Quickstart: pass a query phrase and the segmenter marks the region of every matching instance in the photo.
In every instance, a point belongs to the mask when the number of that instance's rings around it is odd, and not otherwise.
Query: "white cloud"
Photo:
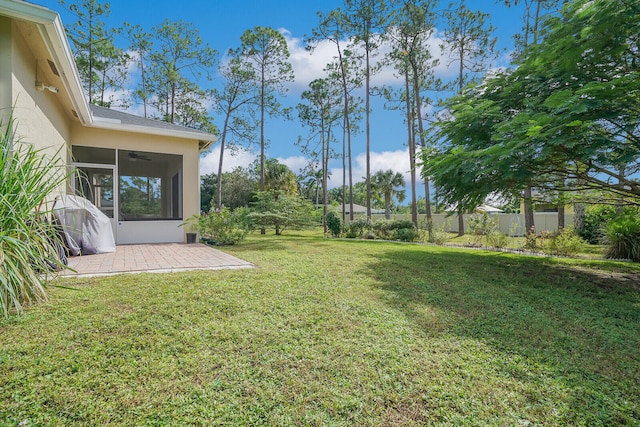
[[[285,37],[290,54],[290,59],[295,75],[295,81],[291,87],[297,90],[305,90],[311,81],[326,76],[325,69],[326,65],[334,61],[338,55],[336,46],[333,42],[326,40],[320,41],[312,51],[308,50],[303,38],[295,37],[285,28],[279,30]],[[456,72],[455,67],[449,67],[449,60],[442,55],[440,46],[443,42],[442,35],[435,29],[432,35],[426,43],[434,59],[439,58],[440,62],[435,71],[436,76],[445,79],[452,77]],[[372,85],[391,85],[400,82],[393,65],[386,65],[376,74],[372,78]],[[392,50],[391,41],[386,41],[380,48],[376,57],[372,58],[372,65],[383,59],[385,55]],[[343,49],[349,44],[349,40],[342,40],[340,45]],[[358,51],[362,48],[351,48],[356,53],[363,53]]]
[[[246,168],[259,158],[259,153],[240,147],[233,150],[225,150],[223,166],[223,172],[229,172],[238,167]],[[205,154],[200,160],[200,175],[213,173],[217,173],[219,165],[220,144],[216,144],[211,151]],[[310,160],[303,156],[292,156],[288,157],[276,157],[279,162],[286,165],[297,175],[308,163]]]
[[[308,166],[309,159],[303,156],[292,156],[284,158],[278,157],[277,160],[281,163],[286,165],[294,174],[298,175],[304,167]]]
[[[403,150],[376,152],[370,152],[371,176],[378,171],[385,171],[389,169],[402,174],[407,185],[410,185],[411,180],[410,171],[409,153],[408,148]],[[363,180],[366,175],[366,153],[360,153],[354,157],[353,168],[353,176],[354,184]],[[343,170],[341,166],[336,168],[330,168],[329,188],[340,187],[342,183]],[[418,166],[416,174],[419,181],[420,179],[420,169]]]
[[[225,150],[223,165],[223,172],[229,172],[240,166],[245,168],[258,158],[258,154],[246,149],[241,148],[234,150]],[[220,145],[216,144],[211,151],[205,154],[200,160],[200,173],[201,175],[219,172],[218,171],[220,154]]]

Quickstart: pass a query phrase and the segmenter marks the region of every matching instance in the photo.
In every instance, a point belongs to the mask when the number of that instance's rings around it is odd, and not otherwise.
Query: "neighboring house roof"
[[[476,210],[488,213],[488,214],[493,213],[502,213],[505,211],[498,208],[485,204],[484,205],[478,206],[476,209]]]
[[[366,213],[367,209],[365,206],[359,205],[354,203],[353,206],[353,212],[356,213]],[[345,206],[345,213],[350,213],[350,206],[351,205],[347,204]]]
[[[359,205],[354,203],[353,206],[354,207],[353,211],[354,214],[361,213],[366,213],[367,211],[367,207],[365,206]],[[385,211],[384,210],[376,209],[372,209],[372,214],[378,214],[385,213]],[[345,214],[349,214],[350,212],[350,205],[346,203],[345,208]]]
[[[70,100],[69,111],[64,111],[69,115],[78,119],[82,125],[97,128],[176,137],[199,141],[200,150],[205,150],[218,139],[215,135],[197,130],[160,121],[145,118],[89,104],[85,95],[77,68],[59,14],[45,7],[20,0],[0,0],[0,16],[5,16],[11,19],[32,24],[36,26],[50,58],[46,58],[54,64],[63,89],[61,95],[65,96]]]

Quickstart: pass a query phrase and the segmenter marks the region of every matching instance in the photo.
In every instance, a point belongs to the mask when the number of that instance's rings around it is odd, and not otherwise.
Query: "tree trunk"
[[[574,213],[575,211],[574,220],[574,228],[576,232],[582,229],[584,225],[585,212],[586,211],[585,206],[585,205],[580,203],[576,203],[574,206]]]
[[[415,144],[415,139],[413,133],[413,124],[409,80],[408,68],[405,74],[405,85],[406,99],[405,99],[407,111],[407,122],[408,142],[410,161],[411,187],[411,215],[412,221],[417,228],[418,225],[417,199],[416,196],[416,178],[415,153],[416,149]]]
[[[415,110],[418,125],[418,131],[420,140],[420,144],[425,150],[426,145],[421,114],[421,109],[420,88],[417,64],[413,64],[412,60],[414,94]],[[424,176],[425,196],[426,219],[430,222],[432,219],[431,205],[430,198],[429,179]]]
[[[458,210],[458,236],[463,236],[465,233],[464,221],[463,210]]]
[[[225,145],[226,135],[228,127],[228,122],[230,114],[228,112],[225,117],[222,134],[221,135],[219,165],[218,169],[217,184],[217,190],[216,205],[219,212],[222,208],[221,194],[222,192],[222,178],[223,160]]]
[[[366,210],[367,220],[371,222],[371,182],[370,159],[370,71],[369,46],[367,40],[365,47],[366,66],[365,67],[365,114],[366,118],[365,122],[366,144],[366,181],[367,205]]]
[[[561,203],[558,207],[558,232],[561,232],[565,227],[565,205]]]
[[[535,233],[535,227],[533,206],[532,195],[532,189],[529,185],[524,191],[524,196],[523,194],[524,202],[525,230],[523,234],[527,235],[531,233]]]
[[[390,220],[391,218],[391,195],[385,193],[385,219]]]
[[[349,191],[350,221],[354,221],[353,190],[352,161],[351,139],[351,135],[349,115],[349,96],[346,78],[346,73],[340,47],[338,46],[338,52],[340,64],[344,101],[344,126],[346,130],[347,140],[347,150],[349,174]],[[343,220],[344,222],[345,199],[344,194],[345,192],[343,188]],[[344,158],[343,160],[343,170],[344,168]]]
[[[265,152],[264,129],[265,103],[265,72],[263,67],[262,71],[261,82],[261,88],[260,95],[261,99],[260,104],[260,143],[261,147],[260,162],[260,189],[263,193],[265,190]],[[266,228],[261,228],[260,232],[262,235],[266,234]],[[278,234],[278,229],[276,226],[276,234]]]
[[[344,225],[346,218],[345,212],[346,204],[346,129],[343,129],[342,146],[342,167],[343,171],[342,178],[342,221]],[[346,117],[345,120],[346,122]]]

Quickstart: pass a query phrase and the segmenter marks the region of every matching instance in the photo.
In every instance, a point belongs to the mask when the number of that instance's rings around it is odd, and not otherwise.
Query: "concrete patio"
[[[61,275],[75,277],[101,276],[125,273],[132,273],[153,272],[157,273],[196,270],[210,270],[254,268],[253,264],[224,253],[219,250],[203,244],[189,244],[170,243],[160,244],[118,245],[115,253],[110,253],[78,256],[69,258],[69,265],[74,271],[67,270]]]

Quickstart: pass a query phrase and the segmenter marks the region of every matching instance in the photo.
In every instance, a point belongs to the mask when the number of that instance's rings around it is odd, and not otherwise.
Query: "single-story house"
[[[498,208],[487,204],[484,204],[479,206],[474,210],[476,211],[489,214],[495,214],[504,213],[504,210]]]
[[[366,214],[367,212],[367,207],[362,205],[356,204],[354,202],[353,206],[354,214]],[[374,214],[383,214],[385,213],[384,209],[372,209],[371,213]],[[347,203],[345,206],[345,214],[350,214],[350,205]]]
[[[116,244],[175,242],[186,241],[186,229],[180,226],[190,216],[199,212],[199,155],[217,140],[214,135],[185,127],[132,115],[89,104],[59,15],[50,9],[20,0],[0,0],[0,119],[5,123],[12,110],[17,134],[26,141],[52,154],[60,151],[65,163],[74,173],[67,186],[59,191],[79,193],[87,198],[111,219]]]

